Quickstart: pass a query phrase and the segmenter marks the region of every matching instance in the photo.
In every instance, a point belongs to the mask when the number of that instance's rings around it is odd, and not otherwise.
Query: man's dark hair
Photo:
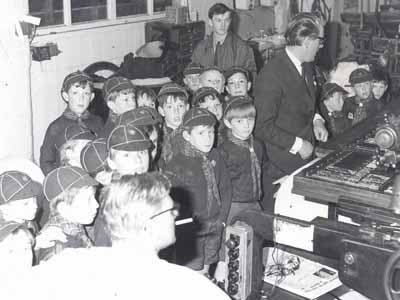
[[[208,15],[209,19],[212,19],[214,15],[221,15],[226,13],[227,12],[231,12],[232,14],[232,10],[229,7],[222,3],[217,3],[213,5],[209,8]]]
[[[286,41],[288,46],[301,46],[305,38],[309,37],[310,38],[318,38],[320,33],[320,26],[311,18],[302,18],[290,23],[288,28],[285,34]]]

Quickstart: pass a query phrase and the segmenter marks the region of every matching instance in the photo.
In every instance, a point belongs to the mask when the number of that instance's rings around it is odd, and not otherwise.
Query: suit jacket
[[[285,174],[289,174],[307,162],[301,158],[299,154],[291,154],[289,151],[293,145],[297,136],[314,144],[313,129],[313,120],[316,109],[315,87],[312,72],[312,64],[308,63],[304,68],[306,72],[309,84],[307,85],[305,81],[299,73],[285,51],[282,51],[267,63],[263,68],[258,75],[254,90],[255,102],[257,113],[255,135],[265,143],[270,161],[276,168]]]

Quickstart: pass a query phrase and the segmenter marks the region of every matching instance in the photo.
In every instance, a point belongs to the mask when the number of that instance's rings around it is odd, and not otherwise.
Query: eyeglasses
[[[154,215],[149,218],[151,220],[163,214],[170,212],[172,213],[174,217],[177,217],[179,214],[180,205],[177,203],[175,203],[174,206],[168,209],[162,211]]]

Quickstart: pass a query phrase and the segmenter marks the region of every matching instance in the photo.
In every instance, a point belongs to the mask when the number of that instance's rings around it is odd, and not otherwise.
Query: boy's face
[[[203,72],[200,76],[200,87],[212,87],[218,91],[218,93],[222,93],[224,88],[224,83],[225,85],[223,74],[216,70],[210,70]]]
[[[209,19],[209,24],[212,28],[213,33],[217,34],[218,35],[226,35],[228,32],[231,21],[231,13],[228,11],[223,14],[213,15],[211,19]]]
[[[334,92],[329,98],[324,101],[325,106],[329,109],[328,110],[332,112],[337,111],[342,111],[343,106],[344,102],[343,97],[343,93],[339,92]]]
[[[81,162],[80,158],[82,150],[90,141],[91,140],[85,140],[81,139],[83,140],[73,140],[73,146],[66,150],[65,154],[67,159],[66,160],[68,164],[68,165],[82,168]]]
[[[73,200],[68,209],[69,211],[68,217],[69,221],[73,222],[73,223],[86,225],[92,223],[97,213],[98,203],[95,198],[95,188],[91,186],[85,187],[80,189],[80,190]]]
[[[209,95],[204,97],[203,102],[199,103],[199,107],[207,109],[209,111],[214,114],[217,119],[217,120],[221,120],[223,113],[222,105],[218,97],[216,97],[213,95]]]
[[[386,91],[388,86],[385,82],[381,81],[374,81],[372,87],[372,92],[375,98],[375,99],[380,100],[382,96],[383,96]]]
[[[116,97],[114,101],[108,101],[107,103],[109,107],[115,114],[120,115],[127,111],[129,111],[136,108],[136,101],[135,94],[133,90],[124,90],[119,92],[118,96]]]
[[[23,271],[31,268],[33,261],[32,240],[25,231],[19,231],[14,234],[11,234],[4,239],[0,244],[0,264],[3,270]]]
[[[353,86],[356,95],[360,100],[364,100],[366,99],[370,96],[372,87],[371,81],[365,81],[367,82],[358,83]]]
[[[235,73],[227,80],[226,89],[229,95],[234,96],[246,96],[250,88],[251,84],[243,73]]]
[[[200,74],[189,74],[185,76],[183,80],[185,85],[193,92],[197,91],[199,89],[200,85]]]
[[[171,94],[164,103],[159,109],[160,114],[164,117],[166,125],[171,128],[174,129],[178,128],[181,124],[183,119],[183,116],[185,113],[189,108],[188,104],[183,101],[183,100],[176,98],[175,98]]]
[[[136,151],[131,151],[115,150],[111,149],[111,158],[109,163],[111,168],[117,171],[122,175],[128,175],[141,174],[147,172],[149,167],[149,155],[148,150]]]
[[[255,125],[255,118],[253,117],[246,117],[244,118],[232,118],[231,121],[225,120],[225,122],[226,126],[232,130],[232,134],[239,139],[243,140],[247,140],[251,135]]]
[[[37,207],[37,202],[36,197],[19,200],[12,201],[1,206],[1,210],[3,215],[6,220],[20,222],[26,221],[30,221],[34,219],[36,215],[38,206]]]
[[[69,109],[77,115],[80,116],[86,111],[90,103],[94,99],[94,94],[91,89],[88,83],[85,87],[81,87],[80,83],[74,83],[67,92],[63,92],[64,99],[68,104]]]
[[[215,132],[214,127],[210,126],[203,125],[200,125],[193,127],[190,133],[188,131],[184,131],[183,137],[195,148],[200,151],[207,153],[212,149],[214,142],[214,138]]]
[[[145,93],[143,94],[137,98],[137,101],[138,107],[150,107],[155,109],[155,99],[153,99],[147,94]]]

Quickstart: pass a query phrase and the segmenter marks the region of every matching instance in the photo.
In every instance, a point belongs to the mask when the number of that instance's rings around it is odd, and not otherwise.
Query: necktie
[[[217,42],[214,55],[214,66],[218,66],[218,58],[220,50],[221,45],[220,42]]]

